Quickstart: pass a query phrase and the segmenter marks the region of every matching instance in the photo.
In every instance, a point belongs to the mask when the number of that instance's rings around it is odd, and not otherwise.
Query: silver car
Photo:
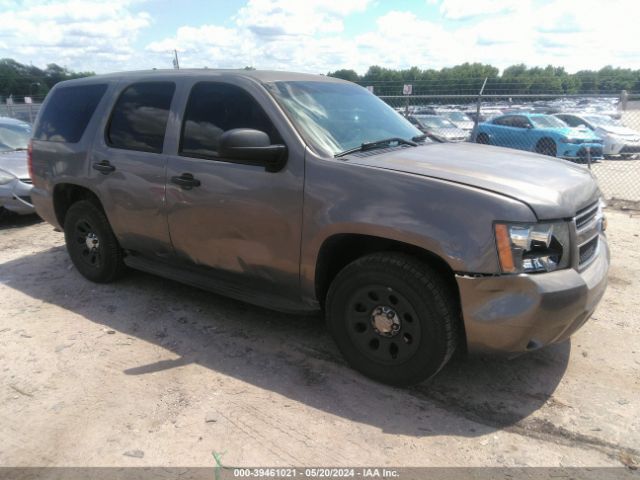
[[[466,131],[459,128],[445,117],[438,115],[431,115],[417,114],[407,118],[409,121],[415,125],[418,129],[427,134],[445,141],[452,142],[459,142],[466,141],[469,137],[469,132]]]
[[[33,214],[35,210],[31,202],[31,181],[28,170],[27,149],[31,133],[31,126],[27,123],[10,118],[0,117],[0,215],[7,211],[19,214]]]

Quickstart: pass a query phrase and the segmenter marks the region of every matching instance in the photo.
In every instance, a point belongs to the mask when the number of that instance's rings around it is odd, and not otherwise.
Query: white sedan
[[[625,156],[631,156],[640,153],[640,132],[624,126],[618,121],[606,115],[569,113],[561,113],[554,115],[572,127],[584,126],[588,128],[604,141],[603,154],[606,156],[613,156],[618,155]]]

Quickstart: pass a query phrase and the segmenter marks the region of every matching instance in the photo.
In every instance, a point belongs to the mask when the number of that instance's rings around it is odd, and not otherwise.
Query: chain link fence
[[[380,95],[382,99],[411,121],[421,130],[431,136],[448,141],[461,141],[485,143],[502,147],[536,152],[565,159],[591,169],[597,178],[605,198],[612,204],[640,208],[640,94],[600,95],[502,95],[498,94],[480,95],[413,95],[410,86],[403,89],[408,94]],[[0,116],[10,117],[33,123],[44,97],[5,97],[0,100]],[[386,91],[377,86],[371,88],[376,94]],[[394,87],[394,92],[403,90]]]
[[[601,190],[610,204],[640,208],[640,96],[623,92],[619,95],[502,95],[498,94],[482,95],[414,95],[410,86],[405,86],[403,95],[378,95],[422,131],[431,137],[446,141],[483,143],[502,147],[535,152],[564,159],[591,169],[598,180]],[[376,88],[368,87],[375,92]]]

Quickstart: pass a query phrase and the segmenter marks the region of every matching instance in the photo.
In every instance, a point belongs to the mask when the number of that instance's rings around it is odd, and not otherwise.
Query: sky
[[[371,65],[393,68],[442,68],[466,62],[488,63],[501,69],[522,62],[530,66],[560,65],[570,72],[607,66],[640,69],[640,48],[637,25],[640,14],[640,0],[224,0],[22,0],[0,0],[0,58],[10,58],[40,67],[55,63],[76,71],[107,72],[153,68],[172,68],[173,49],[178,51],[181,68],[239,68],[250,65],[256,68],[321,73],[349,67],[361,74]]]

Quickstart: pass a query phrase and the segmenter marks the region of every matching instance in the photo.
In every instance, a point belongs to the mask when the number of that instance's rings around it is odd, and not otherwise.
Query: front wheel
[[[536,153],[549,156],[556,157],[557,155],[557,148],[555,143],[552,139],[545,138],[540,140],[536,146]]]
[[[65,241],[69,255],[75,267],[85,278],[98,283],[108,283],[118,278],[123,272],[125,268],[123,261],[123,253],[104,213],[90,201],[83,200],[73,204],[69,209],[65,217],[64,224]]]
[[[327,298],[326,309],[328,327],[342,354],[354,368],[370,378],[389,384],[403,386],[417,383],[433,376],[445,365],[455,350],[457,339],[456,329],[459,313],[456,302],[440,275],[428,266],[407,255],[395,253],[379,253],[363,257],[346,266],[337,276],[331,285]]]

